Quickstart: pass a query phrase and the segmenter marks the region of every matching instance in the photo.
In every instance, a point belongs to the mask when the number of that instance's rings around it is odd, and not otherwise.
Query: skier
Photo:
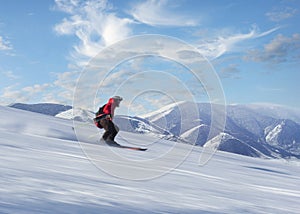
[[[116,107],[119,107],[120,103],[123,99],[123,98],[119,96],[115,96],[111,98],[110,98],[107,104],[106,104],[99,108],[98,112],[96,114],[96,118],[94,118],[94,122],[97,127],[101,129],[102,128],[104,128],[105,132],[102,137],[104,141],[114,142],[114,140],[119,130],[119,128],[113,123],[114,113]]]

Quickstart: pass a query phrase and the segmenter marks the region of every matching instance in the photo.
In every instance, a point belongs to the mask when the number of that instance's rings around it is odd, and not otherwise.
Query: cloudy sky
[[[133,36],[151,34],[167,36],[178,39],[196,48],[211,65],[219,78],[228,104],[245,103],[269,103],[300,108],[299,90],[300,68],[300,0],[294,0],[220,0],[146,0],[142,1],[138,0],[85,0],[2,0],[0,10],[0,104],[5,105],[16,102],[36,103],[45,102],[72,104],[76,85],[80,76],[92,59],[108,47]],[[143,58],[139,57],[132,61],[128,60],[115,69],[124,74],[124,70],[149,71],[144,77],[156,81],[152,74],[160,76],[159,72],[166,71],[171,73],[181,68],[173,62],[166,63],[164,59],[154,56]],[[134,80],[143,78],[134,73],[136,79],[126,80],[126,85],[130,82],[135,86],[135,94],[130,90],[116,91],[123,97],[137,97],[126,102],[125,105],[145,105],[150,101]],[[111,88],[116,86],[112,82],[121,84],[131,73],[122,76],[113,72],[105,83],[95,86],[96,94],[95,101],[96,105],[105,101],[113,90],[101,95],[101,86]],[[193,85],[193,90],[199,87],[207,93],[201,86],[189,81],[183,68],[173,81],[175,86],[170,79],[170,88],[177,88],[177,91],[165,93],[166,102],[170,102],[174,93],[180,94],[181,89],[176,87],[175,82],[183,82],[187,85]],[[158,94],[164,92],[162,88],[151,92],[157,107],[165,102],[157,102]],[[195,94],[195,101],[210,101],[204,96]],[[139,43],[131,45],[138,48]],[[99,71],[102,76],[104,71]]]

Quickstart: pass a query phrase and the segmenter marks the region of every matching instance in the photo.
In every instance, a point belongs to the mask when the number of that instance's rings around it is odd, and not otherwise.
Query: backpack
[[[103,128],[100,123],[100,119],[101,120],[103,116],[97,117],[100,115],[105,113],[103,111],[106,105],[106,104],[101,107],[99,109],[95,114],[96,118],[93,119],[96,126],[101,129]]]
[[[103,106],[99,108],[99,110],[95,113],[96,117],[99,115],[104,114],[104,112],[103,111],[106,105],[105,103]]]

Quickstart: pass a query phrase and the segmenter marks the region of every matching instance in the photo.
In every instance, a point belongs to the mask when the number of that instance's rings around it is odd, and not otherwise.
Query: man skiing
[[[123,98],[119,96],[115,96],[111,98],[110,98],[107,104],[106,104],[99,108],[98,112],[96,114],[96,118],[94,118],[94,122],[97,127],[100,128],[104,128],[105,132],[102,136],[103,140],[113,142],[119,130],[119,128],[113,123],[114,113],[116,107],[119,107],[120,103],[123,99]]]

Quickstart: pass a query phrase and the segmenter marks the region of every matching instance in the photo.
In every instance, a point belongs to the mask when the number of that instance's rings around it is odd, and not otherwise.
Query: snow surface
[[[116,140],[123,144],[133,144],[150,148],[145,152],[106,147],[98,141],[101,134],[92,124],[73,121],[5,107],[0,107],[0,149],[1,155],[0,165],[1,169],[0,190],[0,213],[296,213],[300,213],[300,164],[298,160],[269,160],[247,157],[224,152],[217,152],[207,164],[202,167],[197,164],[203,148],[168,141],[155,139],[151,136],[125,132],[121,131]],[[179,154],[192,150],[184,160]],[[182,162],[179,166],[171,168],[172,163]],[[78,142],[77,137],[83,142]]]

